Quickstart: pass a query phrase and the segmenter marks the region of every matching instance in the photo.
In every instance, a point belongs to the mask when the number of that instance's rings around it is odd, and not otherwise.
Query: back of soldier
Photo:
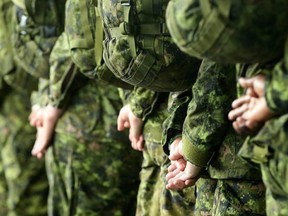
[[[52,81],[50,85],[50,99],[49,104],[55,108],[64,110],[63,115],[58,121],[52,146],[48,150],[46,159],[51,192],[49,198],[49,213],[57,215],[79,214],[88,215],[133,215],[135,211],[135,201],[138,184],[138,177],[140,165],[139,155],[131,150],[125,134],[116,131],[116,120],[121,104],[117,88],[87,78],[80,74],[80,70],[85,72],[93,70],[95,66],[94,59],[89,57],[94,55],[83,48],[72,46],[70,38],[66,34],[62,34],[57,41],[50,58],[51,67],[49,76]],[[71,33],[79,30],[76,24],[82,20],[76,19],[65,28]],[[70,51],[83,53],[80,60],[75,61],[79,67],[72,62],[75,58]],[[67,1],[66,10],[75,10],[74,6],[75,1]],[[79,15],[78,13],[69,13],[72,17],[66,15],[66,19],[73,19]]]
[[[181,52],[172,41],[165,23],[165,9],[168,1],[161,1],[157,2],[149,1],[121,1],[99,0],[99,8],[104,24],[105,37],[104,46],[104,58],[105,62],[114,75],[124,81],[132,85],[148,88],[157,91],[169,91],[182,90],[191,87],[193,74],[197,71],[199,65],[198,61]]]
[[[1,201],[6,202],[8,210],[5,213],[1,211],[1,215],[47,215],[47,210],[46,206],[48,187],[44,162],[40,162],[31,156],[31,150],[35,138],[36,130],[29,125],[27,120],[31,109],[30,104],[30,96],[32,91],[36,89],[37,85],[36,80],[28,74],[21,68],[15,65],[12,58],[11,35],[11,26],[12,14],[16,11],[11,1],[1,1],[1,17],[4,16],[4,22],[0,28],[5,31],[7,37],[5,43],[6,49],[2,46],[1,52],[6,52],[2,66],[1,77],[2,81],[1,96],[0,129],[1,127],[1,166],[3,163],[3,170],[1,170],[5,175],[5,181],[8,193],[6,197],[1,197]],[[1,43],[4,42],[1,37]]]
[[[174,0],[169,2],[166,15],[168,28],[175,42],[181,50],[190,55],[199,58],[207,58],[214,61],[224,63],[259,63],[268,62],[284,54],[282,48],[286,38],[287,30],[287,12],[288,6],[287,1],[283,0],[254,2],[256,1],[221,1],[213,2],[206,0],[201,1],[197,0],[187,0],[183,1],[179,0]]]

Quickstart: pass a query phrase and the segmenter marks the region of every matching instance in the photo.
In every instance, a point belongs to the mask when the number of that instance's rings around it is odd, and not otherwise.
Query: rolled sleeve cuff
[[[202,167],[206,167],[208,166],[210,161],[214,154],[214,151],[206,151],[201,150],[191,143],[191,142],[188,138],[188,137],[183,134],[182,139],[182,148],[185,159],[191,163],[197,166]]]

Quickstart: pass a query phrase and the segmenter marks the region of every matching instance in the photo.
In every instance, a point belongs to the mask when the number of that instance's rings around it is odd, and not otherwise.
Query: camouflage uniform
[[[271,65],[267,70],[267,65],[260,67],[250,66],[250,68],[254,68],[254,70],[246,70],[246,76],[252,76],[260,72],[264,72],[266,76],[265,95],[268,107],[277,114],[277,116],[266,122],[262,129],[258,133],[256,136],[247,138],[239,153],[243,157],[251,161],[261,164],[262,177],[266,187],[266,206],[267,215],[288,215],[288,210],[287,203],[288,205],[287,164],[288,160],[287,137],[287,124],[288,120],[287,109],[287,93],[286,89],[287,83],[287,72],[288,64],[287,60],[288,44],[286,41],[286,47],[284,57],[277,64],[271,64],[274,66],[271,70]]]
[[[232,65],[221,65],[207,60],[203,60],[197,79],[192,88],[192,99],[190,102],[183,96],[174,96],[174,105],[176,114],[182,111],[177,109],[184,109],[181,115],[175,115],[171,118],[172,122],[166,122],[166,130],[170,131],[164,141],[168,145],[170,137],[177,136],[177,132],[182,131],[183,150],[184,156],[191,163],[201,167],[206,168],[208,173],[203,173],[201,178],[196,183],[197,196],[195,207],[195,215],[264,215],[266,210],[262,207],[265,205],[265,189],[261,179],[261,174],[259,168],[252,167],[249,163],[240,158],[237,153],[243,143],[243,139],[235,133],[230,123],[227,119],[227,115],[232,101],[236,96],[236,88],[234,68]],[[185,119],[182,130],[180,122],[184,116]],[[183,105],[189,103],[188,109]],[[185,118],[186,111],[187,109],[187,115]]]
[[[9,44],[9,35],[5,24],[6,22],[5,17],[6,15],[4,10],[9,11],[9,4],[11,8],[11,2],[8,0],[6,1],[1,1],[0,4],[0,24],[2,27],[0,33],[0,47],[1,67],[2,69],[0,75],[0,99],[1,97],[0,107],[2,107],[2,101],[4,101],[5,95],[6,94],[4,90],[4,89],[8,87],[5,87],[5,83],[3,79],[3,76],[10,71],[13,67],[13,63],[12,59],[13,59],[10,49],[6,46]],[[2,157],[0,154],[0,215],[6,215],[7,213],[7,206],[6,202],[7,192],[7,187],[4,172],[4,167],[2,161]],[[1,138],[1,152],[2,150],[2,144],[4,139],[2,140]],[[0,137],[4,137],[4,135],[3,130]]]
[[[6,198],[1,196],[1,206],[5,200],[8,210],[2,209],[0,215],[36,215],[38,216],[47,214],[46,201],[47,203],[48,184],[45,172],[45,166],[44,161],[39,161],[31,156],[31,150],[35,140],[36,130],[29,125],[28,118],[31,109],[30,102],[30,96],[32,91],[36,89],[36,80],[19,67],[16,68],[13,59],[11,43],[10,38],[12,30],[7,28],[11,23],[12,13],[14,9],[12,2],[5,1],[1,1],[1,19],[4,17],[1,24],[1,29],[8,35],[5,42],[1,35],[1,54],[2,58],[1,65],[1,75],[2,85],[1,92],[0,119],[1,137],[0,141],[1,147],[1,179],[6,185],[1,184],[1,190],[4,185],[7,192]],[[6,55],[2,56],[3,52]]]
[[[191,207],[194,201],[194,189],[189,189],[179,192],[171,192],[165,189],[165,174],[167,173],[168,159],[164,153],[161,146],[161,132],[162,134],[161,124],[166,116],[166,105],[167,95],[145,90],[142,88],[138,88],[130,96],[131,106],[135,114],[139,117],[147,120],[144,127],[145,149],[143,154],[144,159],[140,176],[141,180],[140,188],[138,194],[137,215],[184,215],[191,214]],[[67,20],[66,30],[69,40],[73,60],[77,65],[81,66],[81,72],[87,76],[94,79],[98,79],[101,69],[105,68],[105,64],[100,66],[96,64],[97,53],[94,49],[94,44],[89,46],[89,33],[82,27],[89,25],[91,30],[90,34],[93,39],[97,40],[97,36],[94,24],[95,22],[95,14],[93,18],[93,12],[95,13],[95,9],[91,1],[87,1],[88,9],[88,13],[83,12],[79,7],[80,3],[74,0],[67,2],[67,13],[71,15]],[[105,80],[114,85],[119,85],[119,81]],[[90,22],[86,23],[84,17],[88,15]],[[121,84],[124,88],[128,87]]]
[[[49,183],[50,187],[49,202],[49,215],[133,215],[135,212],[135,203],[137,191],[139,183],[138,177],[140,166],[140,155],[132,151],[126,135],[117,131],[116,126],[118,112],[122,104],[118,95],[117,88],[109,86],[90,80],[82,75],[71,60],[69,43],[65,33],[58,40],[54,48],[50,58],[51,65],[50,76],[50,99],[49,103],[55,107],[64,109],[64,113],[58,121],[53,142],[53,146],[50,148],[46,157]]]
[[[144,120],[143,134],[145,142],[143,153],[143,159],[140,177],[141,183],[138,191],[137,206],[137,211],[136,215],[143,216],[160,216],[193,215],[193,208],[195,200],[195,189],[192,187],[178,191],[166,190],[166,180],[165,178],[170,161],[164,152],[161,143],[161,139],[163,130],[162,123],[166,119],[168,114],[167,109],[168,93],[159,93],[139,87],[134,89],[129,99],[129,103],[134,114],[139,118]]]
[[[287,24],[288,15],[286,12],[288,8],[288,2],[284,0],[250,1],[234,0],[220,1],[198,0],[171,0],[167,6],[166,17],[167,25],[171,35],[175,42],[182,51],[192,56],[200,58],[207,58],[213,61],[221,63],[260,63],[267,62],[281,55],[287,32],[288,22]],[[264,15],[267,18],[263,19]]]
[[[152,1],[145,1],[137,0],[133,1],[109,0],[100,0],[98,3],[101,17],[104,24],[105,39],[104,41],[103,56],[105,63],[115,76],[132,85],[149,89],[160,92],[179,91],[189,88],[192,84],[193,74],[197,73],[199,65],[199,60],[190,57],[179,50],[172,40],[165,23],[165,11],[169,0],[162,1],[158,0]]]

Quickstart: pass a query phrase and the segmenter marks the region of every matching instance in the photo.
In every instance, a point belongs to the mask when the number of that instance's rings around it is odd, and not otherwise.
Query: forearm
[[[164,122],[163,126],[164,126],[162,137],[162,140],[163,148],[166,154],[169,154],[169,147],[173,142],[176,138],[182,137],[183,124],[187,114],[187,110],[189,102],[191,101],[192,95],[192,90],[190,89],[185,91],[180,92],[176,92],[170,93],[169,97],[168,106],[168,111],[169,115]]]
[[[159,93],[154,91],[150,90],[140,87],[135,87],[130,96],[129,95],[128,103],[130,104],[131,108],[132,111],[134,115],[143,120],[145,120],[147,116],[151,113],[155,104],[158,99]]]
[[[189,105],[186,118],[184,123],[182,136],[183,144],[183,153],[185,158],[190,162],[198,166],[203,167],[207,166],[209,162],[222,143],[227,131],[229,122],[227,117],[231,106],[232,101],[236,96],[235,66],[229,65],[221,65],[204,60],[201,66],[198,77],[192,89],[193,97]]]
[[[49,100],[49,104],[55,107],[62,109],[66,107],[69,101],[70,96],[74,90],[86,84],[87,79],[82,75],[80,74],[78,69],[72,61],[71,58],[67,38],[65,34],[62,34],[56,43],[52,53],[50,57],[50,77]]]

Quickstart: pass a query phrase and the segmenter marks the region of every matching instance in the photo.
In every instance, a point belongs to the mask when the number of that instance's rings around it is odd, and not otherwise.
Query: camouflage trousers
[[[275,151],[272,157],[268,159],[268,163],[262,163],[261,166],[262,175],[266,188],[266,210],[268,216],[288,216],[288,158],[287,154],[284,154],[278,151]]]
[[[46,162],[48,178],[50,189],[48,203],[49,216],[70,216],[74,215],[89,216],[91,215],[96,216],[126,216],[135,215],[136,201],[137,192],[139,184],[140,158],[140,154],[132,150],[130,144],[117,141],[105,136],[105,131],[102,129],[98,134],[98,138],[94,140],[79,140],[68,134],[62,133],[55,133],[54,144],[48,150],[46,154]]]
[[[165,187],[166,185],[166,181],[165,177],[167,173],[167,169],[169,165],[169,160],[167,156],[164,152],[161,143],[162,128],[161,125],[166,117],[167,113],[166,108],[166,104],[164,103],[159,105],[160,107],[155,107],[156,112],[153,113],[145,124],[143,133],[145,142],[145,148],[143,152],[143,161],[140,176],[140,181],[141,181],[138,193],[137,202],[137,216],[182,216],[195,215],[193,214],[195,199],[195,188],[191,187],[178,191],[167,190]]]
[[[234,180],[225,180],[208,179],[200,178],[196,183],[197,196],[196,200],[195,209],[195,215],[207,216],[209,215],[218,216],[233,215],[237,216],[241,215],[245,216],[246,215],[265,215],[265,189],[264,185],[262,181],[240,180],[232,179]]]
[[[2,161],[1,154],[0,155],[0,215],[7,215],[8,213],[7,204],[6,199],[7,201],[7,197],[8,191],[6,181],[5,179],[4,168]]]
[[[29,94],[21,93],[11,90],[2,100],[0,115],[0,149],[1,151],[0,160],[1,167],[0,172],[0,188],[1,198],[1,207],[6,205],[7,209],[1,209],[1,211],[1,215],[16,216],[36,216],[47,215],[47,206],[48,184],[46,174],[44,161],[31,156],[31,150],[34,144],[36,133],[35,129],[30,126],[28,120],[28,116],[30,112],[30,99]],[[2,210],[7,211],[4,215]]]

